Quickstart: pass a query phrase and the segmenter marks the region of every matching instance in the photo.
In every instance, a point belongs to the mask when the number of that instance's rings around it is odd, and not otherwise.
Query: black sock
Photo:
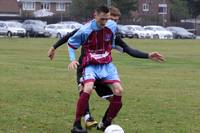
[[[82,128],[81,123],[81,121],[75,121],[73,125],[73,127],[75,127]]]

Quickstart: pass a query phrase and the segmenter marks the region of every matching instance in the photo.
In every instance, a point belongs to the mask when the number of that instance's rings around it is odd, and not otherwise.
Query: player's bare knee
[[[85,92],[89,94],[93,93],[92,92],[92,88],[84,88],[84,92]]]
[[[91,94],[93,89],[93,83],[91,82],[92,83],[88,83],[84,84],[84,89],[83,87],[84,92],[89,93],[87,94]]]
[[[122,96],[123,90],[123,88],[119,87],[118,88],[114,88],[114,95],[121,96]]]

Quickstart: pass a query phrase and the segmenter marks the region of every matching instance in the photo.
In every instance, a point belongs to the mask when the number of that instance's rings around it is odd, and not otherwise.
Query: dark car
[[[172,32],[175,39],[195,39],[196,37],[193,33],[189,32],[185,29],[181,27],[167,27],[166,29]]]
[[[51,36],[51,34],[45,30],[45,28],[46,24],[42,21],[38,20],[25,20],[23,23],[23,25],[27,32],[27,36],[30,37],[47,37]]]

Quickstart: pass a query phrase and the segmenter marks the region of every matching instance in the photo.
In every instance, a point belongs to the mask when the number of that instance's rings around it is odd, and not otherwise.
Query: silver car
[[[189,32],[185,29],[181,27],[167,27],[166,29],[172,32],[175,39],[195,39],[196,37],[193,33]]]

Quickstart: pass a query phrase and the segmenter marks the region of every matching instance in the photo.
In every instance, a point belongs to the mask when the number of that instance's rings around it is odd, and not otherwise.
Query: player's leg
[[[98,123],[92,116],[91,111],[90,113],[90,109],[89,102],[86,108],[85,112],[83,116],[84,116],[85,127],[87,128],[91,128],[96,126]],[[79,93],[79,97],[83,92],[83,85],[79,85],[79,91],[80,89]]]
[[[71,133],[87,133],[87,131],[86,130],[82,128],[81,123],[81,118],[84,114],[87,107],[89,101],[90,95],[92,92],[93,87],[95,79],[95,73],[94,75],[95,70],[96,69],[91,66],[87,66],[84,71],[83,77],[84,81],[84,86],[83,91],[80,96],[77,103],[76,111],[76,115],[74,123],[73,128],[71,131]]]
[[[96,121],[95,120],[92,116],[91,112],[90,111],[89,102],[88,104],[85,111],[84,116],[85,127],[88,128],[94,127],[99,123]],[[82,75],[83,69],[80,65],[77,69],[77,81],[78,85],[79,95],[81,95],[83,91],[83,80]]]
[[[108,86],[110,85],[104,83],[100,80],[96,80],[98,81],[95,81],[94,86],[94,88],[98,96],[109,101],[110,102],[112,100],[113,94],[111,87],[112,86]],[[104,130],[105,128],[104,123],[103,123],[106,119],[108,111],[108,108],[105,112],[103,117],[101,121],[98,123],[97,128],[99,130]]]
[[[87,107],[90,96],[90,95],[92,92],[93,84],[95,83],[91,82],[87,82],[89,83],[85,83],[84,86],[83,92],[81,94],[78,100],[76,110],[76,115],[74,123],[73,128],[71,131],[71,133],[87,133],[87,131],[86,130],[82,128],[81,123],[81,118],[84,114]]]
[[[120,81],[116,67],[111,63],[110,62],[107,66],[106,71],[107,76],[103,79],[105,79],[104,82],[109,84],[111,87],[114,95],[113,96],[112,101],[111,99],[110,104],[106,112],[106,116],[105,120],[102,121],[103,125],[101,128],[103,130],[112,123],[112,120],[116,117],[122,106],[122,100],[121,102],[122,92],[123,90],[121,86]]]
[[[116,83],[111,84],[114,96],[113,94],[113,97],[111,101],[110,100],[110,104],[109,106],[107,115],[106,120],[110,121],[111,123],[112,121],[115,117],[116,117],[122,106],[122,96],[123,88],[122,88],[120,83],[118,82],[114,82]]]
[[[116,117],[122,106],[122,102],[121,100],[122,94],[122,90],[123,90],[120,84],[121,83],[115,82],[117,83],[114,83],[110,86],[112,86],[113,94],[115,94],[111,97],[109,97],[110,101],[110,104],[105,113],[103,117],[101,122],[99,122],[98,126],[97,124],[97,129],[100,130],[104,131],[106,127],[110,125],[111,124],[113,119]]]

